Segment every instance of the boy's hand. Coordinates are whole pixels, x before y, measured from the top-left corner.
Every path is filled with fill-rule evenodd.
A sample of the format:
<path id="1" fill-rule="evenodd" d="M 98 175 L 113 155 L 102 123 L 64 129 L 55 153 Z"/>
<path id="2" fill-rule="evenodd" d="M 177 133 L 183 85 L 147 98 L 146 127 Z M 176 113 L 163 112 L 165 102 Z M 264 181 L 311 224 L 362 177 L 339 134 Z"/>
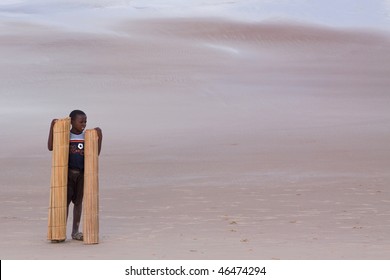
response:
<path id="1" fill-rule="evenodd" d="M 99 138 L 101 139 L 102 137 L 102 130 L 98 127 L 93 128 L 96 130 Z"/>
<path id="2" fill-rule="evenodd" d="M 54 127 L 54 125 L 57 121 L 59 119 L 53 119 L 51 123 L 51 127 Z"/>
<path id="3" fill-rule="evenodd" d="M 51 123 L 48 139 L 48 149 L 49 151 L 53 151 L 53 134 L 54 126 L 56 122 L 59 119 L 53 119 Z"/>
<path id="4" fill-rule="evenodd" d="M 98 127 L 93 128 L 97 131 L 98 137 L 98 155 L 100 155 L 102 144 L 102 130 Z"/>

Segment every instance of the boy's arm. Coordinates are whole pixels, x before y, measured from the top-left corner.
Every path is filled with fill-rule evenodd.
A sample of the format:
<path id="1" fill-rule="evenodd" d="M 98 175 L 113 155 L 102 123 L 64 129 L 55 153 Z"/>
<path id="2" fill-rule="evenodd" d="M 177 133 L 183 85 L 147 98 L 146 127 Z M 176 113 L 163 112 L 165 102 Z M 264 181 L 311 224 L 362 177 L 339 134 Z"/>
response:
<path id="1" fill-rule="evenodd" d="M 57 120 L 58 119 L 53 119 L 51 123 L 50 128 L 48 139 L 48 150 L 51 151 L 53 150 L 53 131 L 54 125 Z"/>
<path id="2" fill-rule="evenodd" d="M 98 127 L 96 127 L 95 130 L 97 131 L 98 137 L 98 155 L 100 155 L 102 143 L 102 137 L 103 139 L 102 130 Z"/>

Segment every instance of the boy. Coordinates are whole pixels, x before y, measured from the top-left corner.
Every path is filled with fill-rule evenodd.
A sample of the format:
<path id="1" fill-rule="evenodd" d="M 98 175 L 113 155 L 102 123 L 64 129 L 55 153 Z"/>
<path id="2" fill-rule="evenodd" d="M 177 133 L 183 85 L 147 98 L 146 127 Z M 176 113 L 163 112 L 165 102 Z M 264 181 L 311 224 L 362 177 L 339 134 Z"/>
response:
<path id="1" fill-rule="evenodd" d="M 75 110 L 70 113 L 69 117 L 71 118 L 70 142 L 69 151 L 68 173 L 67 194 L 67 212 L 68 214 L 70 202 L 73 202 L 74 206 L 73 214 L 72 239 L 82 241 L 83 239 L 83 234 L 79 232 L 79 228 L 81 217 L 84 186 L 84 131 L 87 121 L 87 116 L 82 110 Z M 53 128 L 57 119 L 52 119 L 48 140 L 48 147 L 49 151 L 53 151 Z M 98 135 L 98 154 L 100 154 L 102 141 L 102 130 L 97 126 L 95 129 Z"/>

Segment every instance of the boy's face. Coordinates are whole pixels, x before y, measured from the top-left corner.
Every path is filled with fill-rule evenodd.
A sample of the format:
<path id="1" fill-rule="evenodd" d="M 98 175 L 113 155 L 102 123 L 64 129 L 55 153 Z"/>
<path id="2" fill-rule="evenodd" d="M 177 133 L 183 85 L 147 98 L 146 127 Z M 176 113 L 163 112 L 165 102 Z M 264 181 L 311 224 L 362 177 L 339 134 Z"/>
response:
<path id="1" fill-rule="evenodd" d="M 78 116 L 77 114 L 73 120 L 71 120 L 72 130 L 71 128 L 72 132 L 77 133 L 82 133 L 86 126 L 87 121 L 87 117 L 85 115 L 81 115 L 79 114 Z"/>

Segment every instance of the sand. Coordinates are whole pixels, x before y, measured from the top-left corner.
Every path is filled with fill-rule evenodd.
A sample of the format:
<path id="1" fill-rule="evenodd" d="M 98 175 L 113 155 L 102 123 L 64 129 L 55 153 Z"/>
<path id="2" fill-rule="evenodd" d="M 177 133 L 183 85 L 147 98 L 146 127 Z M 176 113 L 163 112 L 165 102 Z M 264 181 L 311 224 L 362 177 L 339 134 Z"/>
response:
<path id="1" fill-rule="evenodd" d="M 86 32 L 9 18 L 1 20 L 0 47 L 0 124 L 2 128 L 0 135 L 0 259 L 390 259 L 390 172 L 390 93 L 390 38 L 388 34 L 366 30 L 333 28 L 287 22 L 262 22 L 254 23 L 212 18 L 131 19 L 112 22 L 106 32 Z M 63 117 L 77 107 L 88 114 L 88 128 L 101 127 L 105 136 L 100 160 L 100 244 L 87 246 L 70 238 L 70 222 L 66 243 L 52 244 L 46 240 L 51 154 L 45 146 L 51 119 Z"/>

